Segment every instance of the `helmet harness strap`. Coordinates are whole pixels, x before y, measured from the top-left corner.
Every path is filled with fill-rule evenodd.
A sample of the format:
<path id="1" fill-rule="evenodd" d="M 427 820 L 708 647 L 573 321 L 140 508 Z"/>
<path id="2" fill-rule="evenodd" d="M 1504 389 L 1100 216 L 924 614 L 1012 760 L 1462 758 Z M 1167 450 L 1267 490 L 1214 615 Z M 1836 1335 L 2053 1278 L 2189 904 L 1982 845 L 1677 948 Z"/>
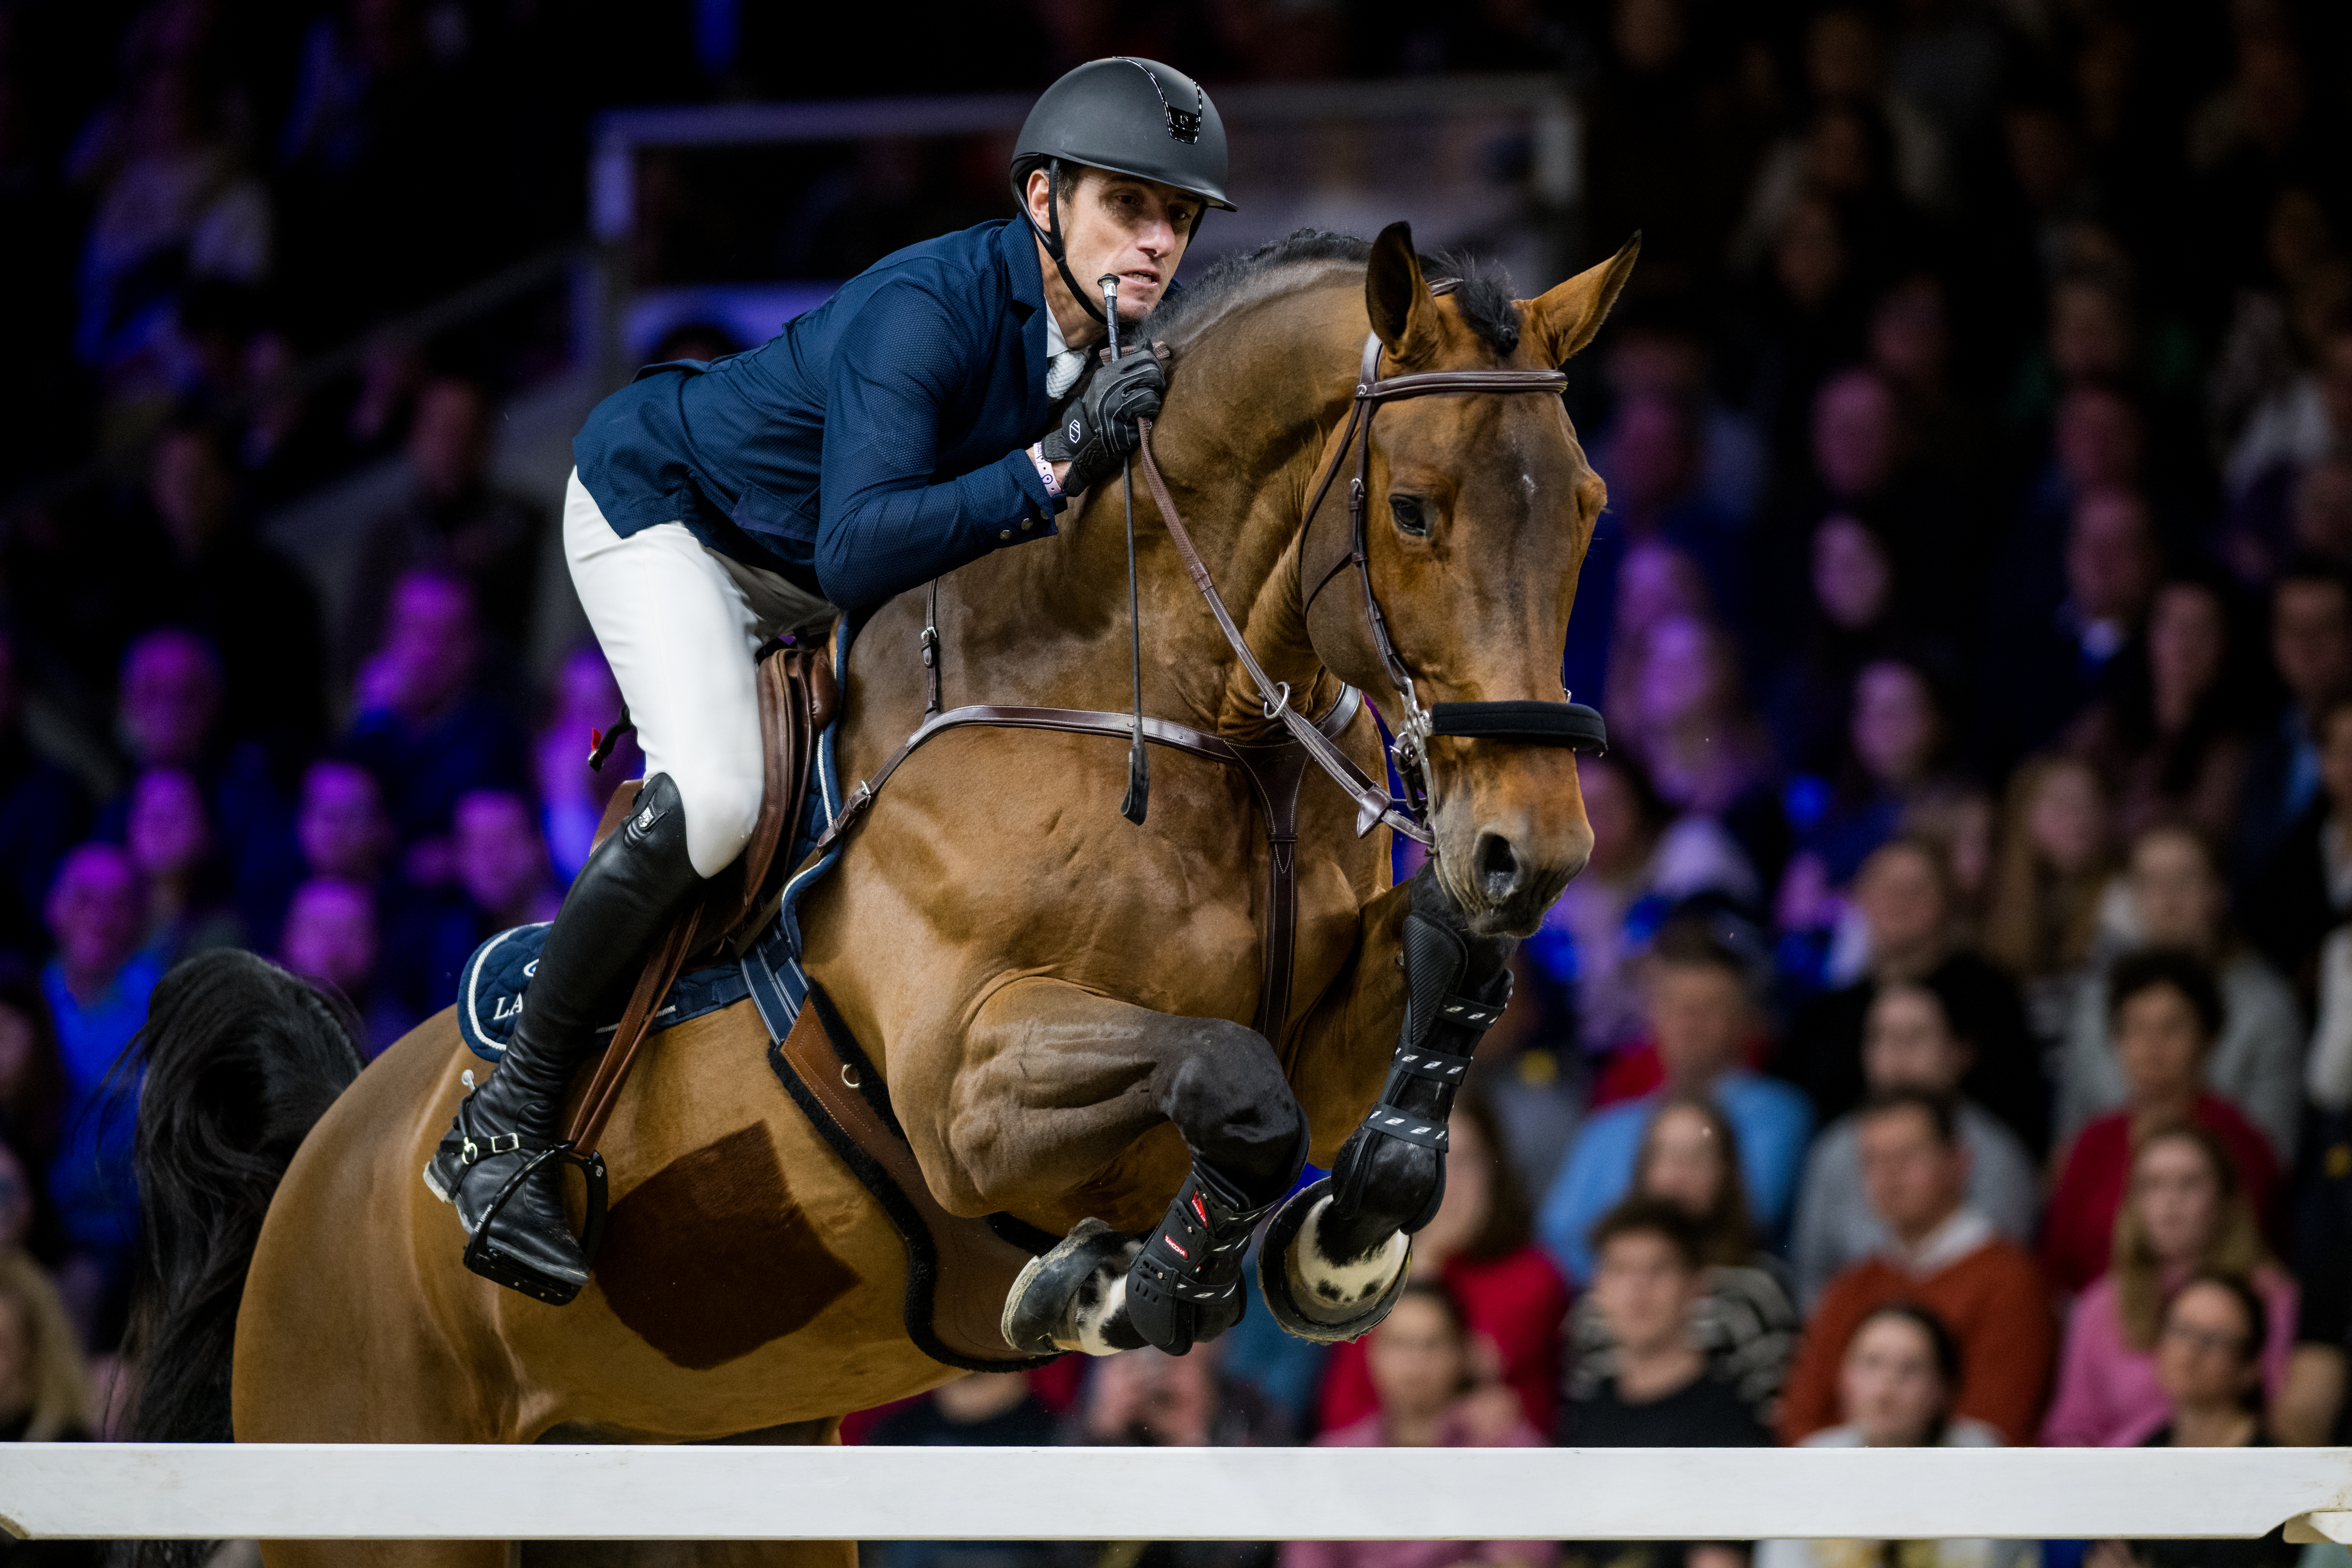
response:
<path id="1" fill-rule="evenodd" d="M 1101 310 L 1095 305 L 1074 275 L 1067 262 L 1059 223 L 1059 193 L 1061 163 L 1060 159 L 1048 159 L 1045 167 L 1049 182 L 1048 199 L 1050 232 L 1038 231 L 1068 291 L 1087 315 L 1099 324 L 1108 324 Z M 1023 210 L 1033 229 L 1038 227 L 1024 201 Z"/>

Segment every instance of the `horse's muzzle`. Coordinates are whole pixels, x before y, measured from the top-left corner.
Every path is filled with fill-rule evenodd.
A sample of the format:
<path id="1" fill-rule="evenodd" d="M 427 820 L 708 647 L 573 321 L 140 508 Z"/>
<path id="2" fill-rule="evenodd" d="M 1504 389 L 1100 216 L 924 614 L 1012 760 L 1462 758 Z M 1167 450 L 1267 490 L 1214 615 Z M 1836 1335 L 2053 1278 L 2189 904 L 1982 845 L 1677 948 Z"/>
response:
<path id="1" fill-rule="evenodd" d="M 1474 931 L 1482 935 L 1523 937 L 1533 933 L 1572 878 L 1581 871 L 1591 853 L 1591 836 L 1579 811 L 1576 823 L 1537 839 L 1495 824 L 1458 834 L 1439 834 L 1438 878 Z"/>

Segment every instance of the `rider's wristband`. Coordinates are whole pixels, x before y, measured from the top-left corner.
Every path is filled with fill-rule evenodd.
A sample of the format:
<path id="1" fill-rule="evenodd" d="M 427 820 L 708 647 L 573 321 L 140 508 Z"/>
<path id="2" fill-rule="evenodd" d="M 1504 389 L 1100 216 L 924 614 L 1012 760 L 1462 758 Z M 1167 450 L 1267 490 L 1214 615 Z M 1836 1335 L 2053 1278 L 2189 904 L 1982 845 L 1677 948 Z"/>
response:
<path id="1" fill-rule="evenodd" d="M 1028 447 L 1025 454 L 1032 462 L 1051 500 L 1057 503 L 1064 500 L 1063 489 L 1054 475 L 1052 464 L 1042 455 L 1041 442 Z"/>

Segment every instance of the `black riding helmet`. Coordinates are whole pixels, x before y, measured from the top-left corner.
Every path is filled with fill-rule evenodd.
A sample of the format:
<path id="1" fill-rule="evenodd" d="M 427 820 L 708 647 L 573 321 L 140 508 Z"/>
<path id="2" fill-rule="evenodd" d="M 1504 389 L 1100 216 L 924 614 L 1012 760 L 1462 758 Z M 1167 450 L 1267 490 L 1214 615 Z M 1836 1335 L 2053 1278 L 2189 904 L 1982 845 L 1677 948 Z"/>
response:
<path id="1" fill-rule="evenodd" d="M 1220 115 L 1193 79 L 1157 61 L 1116 56 L 1078 66 L 1045 90 L 1024 121 L 1011 163 L 1011 184 L 1017 208 L 1045 246 L 1073 296 L 1098 323 L 1104 317 L 1067 267 L 1060 231 L 1057 198 L 1049 202 L 1050 228 L 1039 228 L 1029 215 L 1025 193 L 1029 174 L 1045 167 L 1058 187 L 1062 164 L 1088 166 L 1167 184 L 1196 196 L 1207 205 L 1236 211 L 1223 193 L 1228 168 L 1227 142 Z"/>

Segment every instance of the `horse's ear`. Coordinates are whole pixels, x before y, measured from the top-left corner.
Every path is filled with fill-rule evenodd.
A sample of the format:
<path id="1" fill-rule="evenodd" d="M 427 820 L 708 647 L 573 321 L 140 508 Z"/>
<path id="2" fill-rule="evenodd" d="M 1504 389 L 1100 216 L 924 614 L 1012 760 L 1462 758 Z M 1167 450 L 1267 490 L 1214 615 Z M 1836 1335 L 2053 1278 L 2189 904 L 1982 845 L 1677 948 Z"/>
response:
<path id="1" fill-rule="evenodd" d="M 1397 363 L 1410 367 L 1424 362 L 1433 355 L 1441 342 L 1436 304 L 1422 273 L 1408 223 L 1399 222 L 1387 226 L 1373 244 L 1366 278 L 1366 301 L 1372 328 Z"/>
<path id="2" fill-rule="evenodd" d="M 1546 362 L 1558 366 L 1591 344 L 1631 273 L 1641 247 L 1642 237 L 1637 231 L 1614 257 L 1564 282 L 1534 300 L 1519 301 L 1526 328 L 1544 348 Z"/>

